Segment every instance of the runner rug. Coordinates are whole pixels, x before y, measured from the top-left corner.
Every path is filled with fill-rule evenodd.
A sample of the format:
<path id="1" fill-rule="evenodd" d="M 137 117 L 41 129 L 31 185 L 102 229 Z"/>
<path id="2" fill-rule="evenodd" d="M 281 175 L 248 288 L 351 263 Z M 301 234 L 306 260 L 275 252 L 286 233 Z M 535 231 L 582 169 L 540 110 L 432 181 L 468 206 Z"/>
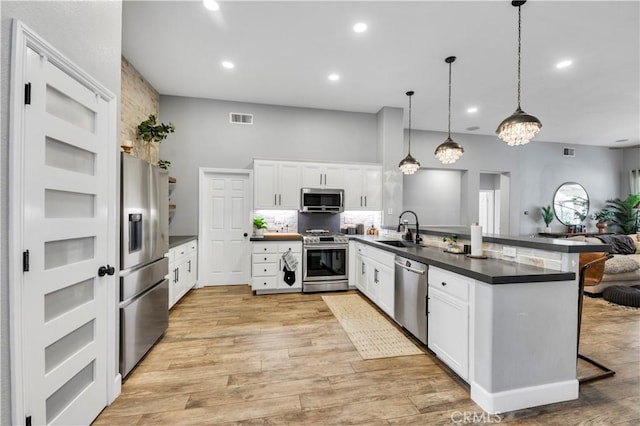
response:
<path id="1" fill-rule="evenodd" d="M 339 322 L 360 354 L 365 359 L 374 359 L 421 354 L 425 353 L 413 343 L 386 318 L 360 296 L 355 294 L 347 295 L 321 296 Z"/>

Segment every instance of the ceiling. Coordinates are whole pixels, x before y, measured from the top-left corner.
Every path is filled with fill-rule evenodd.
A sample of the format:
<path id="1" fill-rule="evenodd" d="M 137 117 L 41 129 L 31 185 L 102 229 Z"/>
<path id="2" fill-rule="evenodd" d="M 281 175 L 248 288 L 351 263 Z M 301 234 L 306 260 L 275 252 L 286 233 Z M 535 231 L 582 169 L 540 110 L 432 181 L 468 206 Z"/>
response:
<path id="1" fill-rule="evenodd" d="M 443 60 L 448 56 L 457 56 L 453 66 L 451 132 L 493 135 L 498 124 L 516 109 L 517 43 L 517 9 L 507 1 L 452 1 L 221 1 L 219 12 L 208 11 L 200 1 L 125 1 L 123 5 L 123 55 L 161 94 L 370 113 L 375 113 L 385 106 L 405 108 L 405 128 L 408 124 L 406 90 L 415 90 L 412 100 L 412 129 L 447 131 L 448 66 Z M 522 109 L 542 120 L 543 127 L 535 140 L 571 144 L 622 147 L 640 144 L 640 1 L 528 1 L 522 8 Z M 351 29 L 356 22 L 366 22 L 368 31 L 357 34 Z M 574 63 L 565 69 L 556 69 L 556 63 L 569 58 Z M 222 68 L 223 60 L 233 61 L 235 69 Z M 339 81 L 328 81 L 331 72 L 341 75 Z M 472 114 L 466 110 L 474 105 L 479 110 Z"/>

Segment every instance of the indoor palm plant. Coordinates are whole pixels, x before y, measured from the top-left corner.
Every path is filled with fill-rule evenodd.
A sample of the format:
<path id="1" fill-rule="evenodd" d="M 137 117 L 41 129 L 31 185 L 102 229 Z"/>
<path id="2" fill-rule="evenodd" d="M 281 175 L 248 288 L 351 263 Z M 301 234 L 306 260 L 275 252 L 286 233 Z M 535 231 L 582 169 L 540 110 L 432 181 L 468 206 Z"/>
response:
<path id="1" fill-rule="evenodd" d="M 541 214 L 542 218 L 545 223 L 545 232 L 550 232 L 550 225 L 553 220 L 554 216 L 553 210 L 551 206 L 549 204 L 548 206 L 544 207 L 546 206 L 541 207 Z"/>
<path id="2" fill-rule="evenodd" d="M 606 201 L 605 208 L 610 211 L 611 215 L 609 222 L 612 225 L 616 226 L 624 234 L 630 234 L 638 232 L 638 206 L 640 203 L 640 194 L 629 194 L 626 199 L 615 198 Z"/>

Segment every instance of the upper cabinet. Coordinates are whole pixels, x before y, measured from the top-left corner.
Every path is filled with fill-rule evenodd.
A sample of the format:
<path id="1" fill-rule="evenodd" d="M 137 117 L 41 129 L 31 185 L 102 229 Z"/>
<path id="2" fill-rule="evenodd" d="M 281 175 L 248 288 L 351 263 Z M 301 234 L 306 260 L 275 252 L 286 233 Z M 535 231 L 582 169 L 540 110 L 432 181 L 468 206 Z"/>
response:
<path id="1" fill-rule="evenodd" d="M 254 209 L 269 209 L 298 210 L 300 202 L 300 173 L 301 167 L 299 163 L 262 160 L 254 160 Z"/>
<path id="2" fill-rule="evenodd" d="M 277 210 L 298 210 L 300 206 L 300 188 L 319 188 L 344 189 L 345 198 L 344 203 L 345 210 L 361 210 L 378 211 L 382 209 L 382 166 L 374 165 L 331 163 L 321 163 L 267 160 L 254 160 L 254 209 Z"/>
<path id="3" fill-rule="evenodd" d="M 382 170 L 381 166 L 372 166 L 346 165 L 344 168 L 345 209 L 348 210 L 382 210 Z"/>
<path id="4" fill-rule="evenodd" d="M 340 164 L 312 163 L 304 163 L 302 166 L 302 188 L 329 188 L 340 189 L 344 188 L 344 165 Z"/>

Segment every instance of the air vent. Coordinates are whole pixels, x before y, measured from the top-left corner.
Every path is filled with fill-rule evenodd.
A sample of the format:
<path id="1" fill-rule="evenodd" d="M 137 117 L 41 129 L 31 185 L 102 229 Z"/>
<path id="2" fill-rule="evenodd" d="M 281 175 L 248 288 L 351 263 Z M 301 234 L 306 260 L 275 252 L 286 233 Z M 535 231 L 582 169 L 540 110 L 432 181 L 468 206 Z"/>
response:
<path id="1" fill-rule="evenodd" d="M 235 113 L 232 112 L 228 115 L 230 115 L 230 123 L 235 124 L 253 125 L 253 114 Z"/>
<path id="2" fill-rule="evenodd" d="M 565 147 L 563 149 L 563 156 L 566 157 L 575 157 L 575 148 L 571 148 Z"/>

